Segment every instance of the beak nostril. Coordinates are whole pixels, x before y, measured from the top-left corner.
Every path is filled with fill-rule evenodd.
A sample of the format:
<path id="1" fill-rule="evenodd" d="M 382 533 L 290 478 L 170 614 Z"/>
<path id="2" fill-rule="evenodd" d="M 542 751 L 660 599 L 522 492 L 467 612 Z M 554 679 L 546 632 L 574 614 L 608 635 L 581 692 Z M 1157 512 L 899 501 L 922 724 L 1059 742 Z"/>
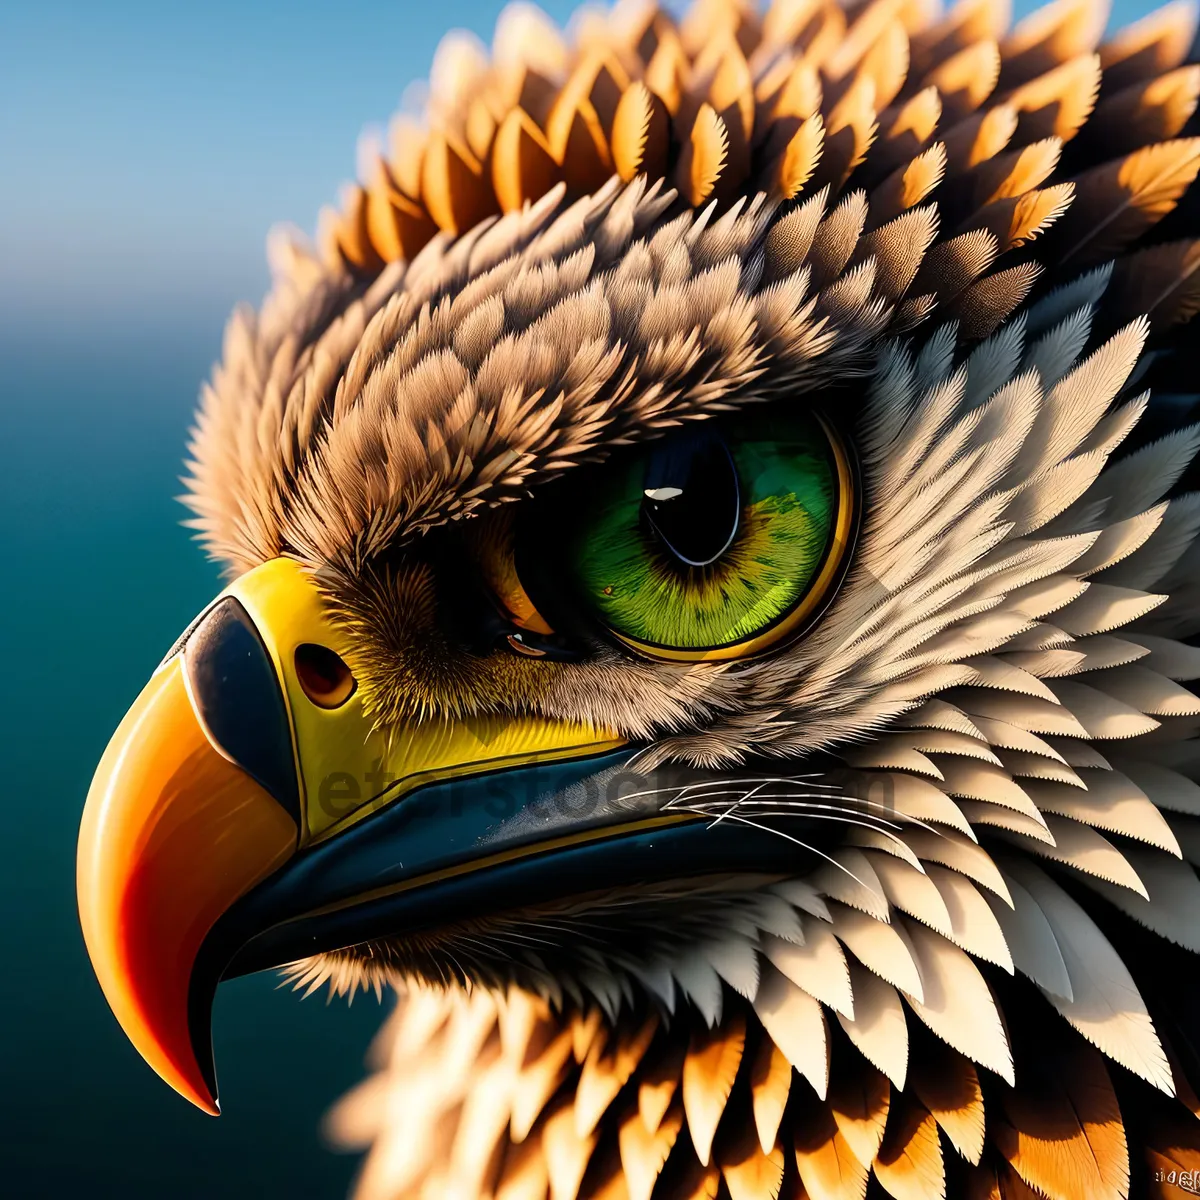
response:
<path id="1" fill-rule="evenodd" d="M 351 670 L 341 657 L 326 647 L 313 643 L 304 643 L 297 647 L 295 654 L 295 666 L 298 680 L 307 697 L 316 706 L 327 709 L 335 709 L 344 704 L 355 692 L 357 684 Z"/>

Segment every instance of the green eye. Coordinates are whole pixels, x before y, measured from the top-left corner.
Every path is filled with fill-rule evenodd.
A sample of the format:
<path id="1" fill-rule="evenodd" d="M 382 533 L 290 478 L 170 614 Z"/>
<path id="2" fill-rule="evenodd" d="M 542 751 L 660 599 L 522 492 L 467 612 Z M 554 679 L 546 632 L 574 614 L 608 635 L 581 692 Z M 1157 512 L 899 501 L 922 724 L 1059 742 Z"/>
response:
<path id="1" fill-rule="evenodd" d="M 823 424 L 808 415 L 769 419 L 758 417 L 737 423 L 723 433 L 709 422 L 663 440 L 643 456 L 601 473 L 599 491 L 586 498 L 586 514 L 568 546 L 570 572 L 585 604 L 619 638 L 654 655 L 679 658 L 740 657 L 770 644 L 797 627 L 831 586 L 849 535 L 852 497 L 846 453 Z"/>

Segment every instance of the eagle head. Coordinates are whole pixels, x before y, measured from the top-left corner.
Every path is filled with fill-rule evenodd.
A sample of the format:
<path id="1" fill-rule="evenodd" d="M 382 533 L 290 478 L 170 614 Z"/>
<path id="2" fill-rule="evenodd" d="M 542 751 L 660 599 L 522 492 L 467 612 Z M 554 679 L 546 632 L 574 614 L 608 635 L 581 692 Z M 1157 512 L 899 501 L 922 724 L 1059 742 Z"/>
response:
<path id="1" fill-rule="evenodd" d="M 438 49 L 424 117 L 399 120 L 311 247 L 294 237 L 272 242 L 275 283 L 260 312 L 238 311 L 194 424 L 187 488 L 194 528 L 229 580 L 168 652 L 114 735 L 97 769 L 79 833 L 78 896 L 87 947 L 109 1003 L 139 1053 L 175 1090 L 217 1111 L 208 1014 L 220 979 L 281 965 L 300 985 L 403 990 L 389 1066 L 337 1121 L 383 1140 L 373 1195 L 766 1196 L 960 1195 L 1123 1196 L 1199 1156 L 1200 1022 L 1186 992 L 1200 948 L 1200 701 L 1185 682 L 1199 677 L 1195 388 L 1200 140 L 1187 136 L 1200 89 L 1190 10 L 1173 5 L 1099 46 L 1105 15 L 1089 0 L 1061 0 L 1012 29 L 990 0 L 965 0 L 944 17 L 922 0 L 779 0 L 763 15 L 739 0 L 700 0 L 678 21 L 648 0 L 623 0 L 612 13 L 584 12 L 566 37 L 526 5 L 505 12 L 491 54 L 462 34 Z M 390 1131 L 378 1087 L 397 1089 L 408 1132 Z"/>

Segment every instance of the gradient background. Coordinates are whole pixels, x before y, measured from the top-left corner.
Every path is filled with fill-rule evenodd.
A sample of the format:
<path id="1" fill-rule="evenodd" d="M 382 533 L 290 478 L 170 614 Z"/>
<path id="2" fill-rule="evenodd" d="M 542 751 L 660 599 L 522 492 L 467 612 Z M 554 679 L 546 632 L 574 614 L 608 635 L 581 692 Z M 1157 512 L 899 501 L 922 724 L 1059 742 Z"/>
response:
<path id="1" fill-rule="evenodd" d="M 385 123 L 409 83 L 424 76 L 440 34 L 455 25 L 489 38 L 501 1 L 281 3 L 7 0 L 0 9 L 0 752 L 4 820 L 0 851 L 0 1192 L 16 1197 L 119 1194 L 123 1197 L 343 1196 L 356 1161 L 328 1153 L 317 1135 L 321 1113 L 362 1074 L 362 1058 L 382 1015 L 374 1000 L 300 1002 L 268 974 L 225 985 L 216 1002 L 214 1033 L 225 1116 L 216 1122 L 199 1114 L 157 1080 L 124 1041 L 88 969 L 74 907 L 74 843 L 78 817 L 93 767 L 111 731 L 175 635 L 218 588 L 217 573 L 188 540 L 174 496 L 185 435 L 199 384 L 219 354 L 222 325 L 235 301 L 260 299 L 268 283 L 262 244 L 270 224 L 285 219 L 311 231 L 318 210 L 354 172 L 356 139 L 365 126 Z M 1141 0 L 1116 0 L 1116 23 L 1146 11 Z M 574 0 L 550 0 L 543 6 L 561 22 Z"/>

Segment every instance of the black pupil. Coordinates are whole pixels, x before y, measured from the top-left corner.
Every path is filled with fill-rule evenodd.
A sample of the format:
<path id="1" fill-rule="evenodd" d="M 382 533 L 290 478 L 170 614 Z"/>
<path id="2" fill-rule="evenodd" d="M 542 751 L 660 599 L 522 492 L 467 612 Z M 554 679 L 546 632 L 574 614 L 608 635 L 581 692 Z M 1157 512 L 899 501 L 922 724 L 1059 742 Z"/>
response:
<path id="1" fill-rule="evenodd" d="M 715 430 L 703 429 L 676 434 L 662 441 L 648 461 L 644 479 L 642 511 L 645 522 L 669 552 L 687 566 L 703 567 L 716 562 L 736 537 L 741 513 L 740 488 L 734 461 L 725 442 Z"/>

